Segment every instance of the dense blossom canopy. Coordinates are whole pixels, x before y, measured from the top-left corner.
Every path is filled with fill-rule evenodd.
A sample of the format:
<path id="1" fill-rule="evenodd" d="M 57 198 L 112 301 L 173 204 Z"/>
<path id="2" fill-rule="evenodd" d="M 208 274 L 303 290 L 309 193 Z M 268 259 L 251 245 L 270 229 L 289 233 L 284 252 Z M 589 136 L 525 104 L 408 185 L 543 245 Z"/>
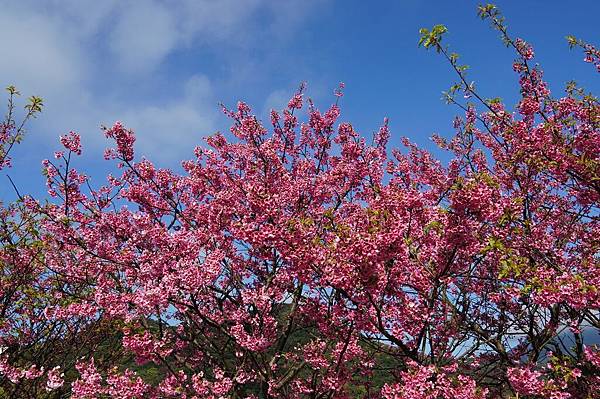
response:
<path id="1" fill-rule="evenodd" d="M 360 135 L 349 122 L 339 122 L 341 88 L 335 92 L 336 103 L 322 113 L 307 99 L 302 86 L 282 112 L 273 111 L 268 129 L 244 102 L 223 111 L 232 119 L 231 140 L 218 132 L 195 150 L 195 159 L 183 162 L 184 174 L 156 167 L 150 160 L 135 158 L 133 132 L 117 122 L 104 133 L 117 144 L 104 154 L 120 168 L 102 187 L 92 187 L 88 176 L 74 168 L 75 156 L 82 153 L 79 135 L 72 132 L 59 138 L 64 148 L 44 163 L 50 202 L 26 197 L 0 208 L 0 347 L 0 392 L 8 397 L 139 398 L 306 398 L 467 399 L 505 397 L 600 398 L 600 349 L 588 342 L 600 332 L 600 104 L 571 84 L 562 98 L 552 97 L 528 43 L 510 38 L 495 7 L 480 8 L 518 55 L 513 67 L 519 79 L 521 97 L 513 112 L 500 101 L 481 99 L 454 55 L 440 44 L 445 27 L 422 30 L 421 44 L 446 56 L 461 80 L 447 92 L 449 101 L 463 108 L 464 116 L 455 120 L 452 139 L 433 138 L 448 155 L 444 162 L 405 139 L 403 149 L 388 150 L 389 131 L 387 120 L 371 139 Z M 0 132 L 0 167 L 6 166 L 10 147 L 19 131 L 10 116 Z M 583 46 L 587 61 L 598 65 L 598 50 L 571 37 L 570 44 Z M 478 102 L 462 104 L 455 95 L 459 93 Z"/>

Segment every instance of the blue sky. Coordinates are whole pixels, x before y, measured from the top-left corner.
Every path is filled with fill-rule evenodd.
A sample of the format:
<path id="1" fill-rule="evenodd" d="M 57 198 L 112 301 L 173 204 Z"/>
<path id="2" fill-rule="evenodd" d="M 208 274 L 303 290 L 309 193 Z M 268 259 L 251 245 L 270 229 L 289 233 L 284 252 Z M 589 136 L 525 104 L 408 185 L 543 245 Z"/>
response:
<path id="1" fill-rule="evenodd" d="M 0 1 L 0 47 L 4 53 L 0 67 L 0 85 L 16 85 L 24 95 L 41 95 L 47 104 L 43 114 L 31 125 L 24 143 L 14 151 L 14 168 L 8 171 L 24 192 L 43 193 L 40 162 L 58 148 L 57 137 L 73 129 L 82 135 L 85 154 L 78 163 L 100 185 L 106 166 L 101 153 L 107 145 L 98 126 L 119 120 L 136 131 L 138 155 L 144 155 L 163 166 L 176 166 L 181 159 L 192 158 L 193 147 L 212 132 L 228 130 L 229 124 L 216 104 L 234 105 L 239 99 L 248 102 L 265 121 L 270 108 L 281 108 L 301 81 L 308 82 L 308 94 L 323 108 L 335 100 L 331 92 L 341 80 L 347 84 L 342 104 L 342 120 L 352 122 L 365 136 L 376 130 L 386 115 L 391 119 L 392 145 L 397 146 L 402 135 L 431 148 L 428 138 L 433 133 L 452 135 L 451 123 L 458 110 L 441 102 L 441 94 L 456 78 L 441 57 L 417 47 L 418 29 L 442 22 L 450 29 L 445 41 L 471 66 L 470 76 L 485 96 L 513 100 L 518 92 L 511 66 L 513 54 L 502 45 L 494 31 L 476 17 L 476 1 L 461 1 L 257 0 L 96 1 L 92 0 L 34 1 Z M 568 80 L 574 79 L 593 92 L 599 93 L 598 77 L 579 52 L 570 52 L 563 37 L 569 33 L 600 45 L 600 1 L 498 1 L 512 33 L 531 42 L 556 95 Z M 0 175 L 0 199 L 12 196 L 6 177 Z"/>

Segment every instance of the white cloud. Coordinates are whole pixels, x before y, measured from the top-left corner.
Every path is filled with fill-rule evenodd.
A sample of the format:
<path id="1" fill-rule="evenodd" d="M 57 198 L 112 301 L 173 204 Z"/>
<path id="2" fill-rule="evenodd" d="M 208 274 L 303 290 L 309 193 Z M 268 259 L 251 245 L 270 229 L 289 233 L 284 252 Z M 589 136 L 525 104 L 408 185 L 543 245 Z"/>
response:
<path id="1" fill-rule="evenodd" d="M 183 36 L 188 40 L 190 40 L 196 37 L 205 42 L 212 40 L 222 41 L 235 35 L 236 43 L 242 42 L 248 38 L 247 35 L 239 35 L 248 30 L 247 22 L 265 1 L 261 0 L 223 0 L 219 1 L 205 0 L 181 0 L 178 8 L 174 7 L 174 12 L 178 15 Z"/>
<path id="2" fill-rule="evenodd" d="M 111 28 L 109 46 L 116 61 L 126 72 L 137 73 L 150 71 L 159 65 L 162 61 L 176 45 L 180 35 L 177 28 L 177 24 L 174 17 L 167 7 L 154 2 L 149 2 L 143 7 L 139 7 L 132 3 L 127 4 L 120 10 L 117 21 Z"/>
<path id="3" fill-rule="evenodd" d="M 64 37 L 59 26 L 49 19 L 34 13 L 30 14 L 17 10 L 7 12 L 0 13 L 0 47 L 3 53 L 2 61 L 0 65 L 0 76 L 12 82 L 18 82 L 22 90 L 40 92 L 55 92 L 61 87 L 78 85 L 85 73 L 85 64 L 77 42 L 69 37 Z"/>
<path id="4" fill-rule="evenodd" d="M 284 109 L 294 93 L 294 90 L 284 90 L 280 89 L 272 92 L 268 95 L 264 103 L 262 114 L 268 116 L 271 110 L 282 111 L 280 110 Z"/>
<path id="5" fill-rule="evenodd" d="M 101 123 L 110 124 L 119 119 L 136 130 L 140 153 L 163 160 L 185 157 L 203 136 L 214 132 L 220 117 L 217 93 L 224 87 L 241 86 L 239 70 L 252 64 L 251 73 L 266 75 L 270 72 L 259 65 L 249 49 L 258 42 L 287 40 L 318 0 L 282 2 L 278 0 L 183 0 L 173 1 L 141 0 L 137 1 L 53 0 L 42 2 L 31 0 L 10 1 L 0 0 L 0 46 L 4 54 L 0 69 L 1 85 L 15 84 L 24 94 L 44 96 L 46 107 L 33 128 L 53 142 L 58 135 L 70 130 L 80 131 L 88 147 L 105 147 L 99 129 Z M 165 62 L 176 51 L 198 50 L 207 49 L 220 54 L 220 70 L 224 74 L 217 77 L 203 70 L 172 75 Z M 281 104 L 292 92 L 282 91 L 269 97 L 268 103 Z M 169 81 L 171 89 L 165 90 L 164 81 Z M 141 96 L 142 91 L 153 94 Z"/>
<path id="6" fill-rule="evenodd" d="M 216 126 L 216 120 L 219 115 L 217 106 L 210 82 L 206 76 L 196 75 L 187 81 L 183 90 L 183 96 L 170 103 L 132 108 L 124 112 L 114 111 L 111 115 L 123 121 L 127 127 L 133 129 L 136 133 L 136 151 L 138 155 L 149 157 L 157 161 L 166 162 L 184 157 L 192 158 L 194 146 L 201 144 L 202 137 L 214 133 Z M 112 119 L 106 123 L 112 123 Z"/>

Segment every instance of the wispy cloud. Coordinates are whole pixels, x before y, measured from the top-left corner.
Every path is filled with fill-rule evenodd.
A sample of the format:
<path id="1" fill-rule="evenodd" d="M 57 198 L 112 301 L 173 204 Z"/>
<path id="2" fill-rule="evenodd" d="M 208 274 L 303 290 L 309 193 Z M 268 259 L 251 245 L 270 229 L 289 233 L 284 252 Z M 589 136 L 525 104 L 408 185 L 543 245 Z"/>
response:
<path id="1" fill-rule="evenodd" d="M 112 24 L 109 35 L 109 49 L 118 66 L 129 72 L 138 73 L 150 71 L 159 65 L 164 58 L 177 46 L 181 38 L 181 33 L 178 28 L 179 24 L 175 16 L 166 6 L 155 2 L 149 2 L 143 7 L 139 7 L 132 3 L 126 3 L 119 9 L 115 20 Z"/>
<path id="2" fill-rule="evenodd" d="M 256 83 L 274 71 L 259 65 L 262 58 L 274 57 L 283 48 L 320 0 L 283 2 L 276 0 L 222 0 L 136 1 L 52 0 L 42 3 L 31 0 L 16 2 L 0 0 L 0 47 L 5 53 L 0 68 L 1 84 L 16 84 L 24 93 L 42 95 L 46 101 L 46 110 L 34 128 L 48 139 L 70 130 L 80 131 L 88 145 L 97 146 L 102 141 L 97 127 L 119 119 L 136 130 L 140 152 L 150 157 L 166 160 L 190 153 L 192 145 L 199 143 L 201 137 L 216 130 L 220 114 L 217 104 L 222 90 L 234 90 L 236 86 L 242 87 L 250 76 Z M 198 53 L 213 55 L 212 66 L 197 71 L 174 63 L 174 56 L 181 63 L 191 62 Z"/>
<path id="3" fill-rule="evenodd" d="M 168 161 L 192 156 L 194 146 L 200 144 L 202 137 L 213 133 L 216 129 L 216 121 L 219 115 L 217 104 L 211 83 L 205 75 L 197 75 L 190 78 L 185 84 L 180 97 L 166 103 L 145 105 L 128 109 L 123 112 L 116 108 L 110 115 L 126 122 L 128 126 L 138 132 L 144 132 L 142 138 L 137 147 L 138 154 L 161 161 Z"/>

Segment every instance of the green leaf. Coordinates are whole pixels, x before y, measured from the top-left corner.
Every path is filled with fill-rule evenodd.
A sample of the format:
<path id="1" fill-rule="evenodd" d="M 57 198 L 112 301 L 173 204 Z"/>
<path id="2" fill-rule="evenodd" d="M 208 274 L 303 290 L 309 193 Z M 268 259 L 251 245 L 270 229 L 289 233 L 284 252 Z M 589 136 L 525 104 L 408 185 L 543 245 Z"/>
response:
<path id="1" fill-rule="evenodd" d="M 430 32 L 427 28 L 423 28 L 419 29 L 420 37 L 418 45 L 421 46 L 421 45 L 427 49 L 432 46 L 435 45 L 438 52 L 441 50 L 440 44 L 443 34 L 447 32 L 447 28 L 443 25 L 439 24 L 433 27 Z"/>
<path id="2" fill-rule="evenodd" d="M 11 85 L 7 87 L 6 86 L 6 90 L 12 95 L 20 95 L 20 92 L 14 87 L 16 86 Z"/>
<path id="3" fill-rule="evenodd" d="M 40 97 L 35 96 L 31 96 L 28 100 L 29 102 L 25 107 L 31 114 L 35 114 L 42 111 L 43 105 L 43 99 Z"/>

